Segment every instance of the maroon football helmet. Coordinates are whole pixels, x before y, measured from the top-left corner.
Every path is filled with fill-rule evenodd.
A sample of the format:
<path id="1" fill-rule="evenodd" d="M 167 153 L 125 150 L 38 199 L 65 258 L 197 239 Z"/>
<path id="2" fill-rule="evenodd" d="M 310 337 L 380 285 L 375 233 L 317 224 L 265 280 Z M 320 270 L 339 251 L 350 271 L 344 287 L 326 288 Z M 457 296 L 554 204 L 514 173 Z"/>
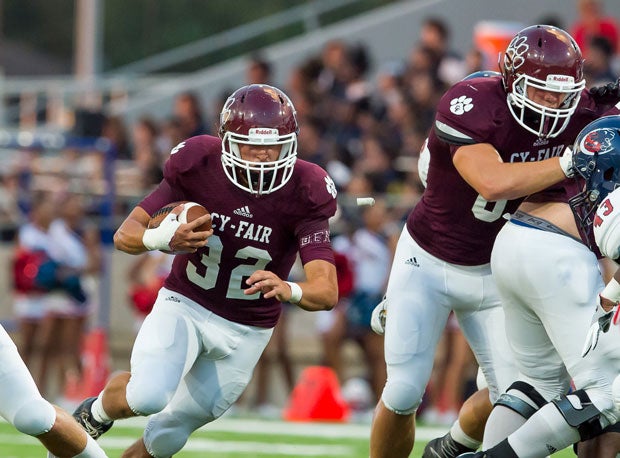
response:
<path id="1" fill-rule="evenodd" d="M 277 88 L 262 84 L 255 84 L 242 87 L 234 92 L 227 100 L 220 115 L 220 125 L 219 134 L 222 140 L 222 160 L 226 174 L 235 185 L 253 194 L 259 195 L 273 192 L 285 185 L 291 177 L 296 160 L 298 127 L 295 110 L 288 96 Z M 241 158 L 239 144 L 264 145 L 283 145 L 277 161 L 267 162 L 252 162 Z"/>
<path id="2" fill-rule="evenodd" d="M 513 116 L 525 129 L 542 137 L 556 137 L 565 129 L 578 104 L 581 92 L 585 86 L 585 80 L 583 76 L 583 59 L 579 47 L 568 33 L 556 27 L 545 25 L 535 25 L 521 30 L 510 42 L 500 64 L 504 86 L 508 95 L 507 99 L 509 108 Z M 557 108 L 549 108 L 530 99 L 529 88 L 563 93 L 562 104 Z"/>

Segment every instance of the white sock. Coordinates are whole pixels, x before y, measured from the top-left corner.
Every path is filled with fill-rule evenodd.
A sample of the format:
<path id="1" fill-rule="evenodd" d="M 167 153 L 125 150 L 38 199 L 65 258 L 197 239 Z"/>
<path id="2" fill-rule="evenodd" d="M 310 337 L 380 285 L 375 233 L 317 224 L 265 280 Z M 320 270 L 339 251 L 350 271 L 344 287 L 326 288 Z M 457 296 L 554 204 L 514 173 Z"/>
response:
<path id="1" fill-rule="evenodd" d="M 457 418 L 450 430 L 450 434 L 453 439 L 457 442 L 471 449 L 476 450 L 481 444 L 481 442 L 467 435 L 462 429 Z"/>
<path id="2" fill-rule="evenodd" d="M 513 410 L 501 405 L 496 405 L 493 409 L 487 421 L 484 433 L 484 437 L 482 447 L 484 451 L 496 445 L 522 426 L 526 422 L 525 418 Z"/>
<path id="3" fill-rule="evenodd" d="M 86 446 L 83 451 L 73 458 L 108 458 L 105 452 L 97 443 L 93 438 L 87 435 L 87 441 Z"/>
<path id="4" fill-rule="evenodd" d="M 580 436 L 576 428 L 569 425 L 554 404 L 549 403 L 544 406 L 536 413 L 520 428 L 508 437 L 508 441 L 515 452 L 520 458 L 533 458 L 551 454 L 556 450 L 561 450 L 580 440 Z"/>
<path id="5" fill-rule="evenodd" d="M 101 423 L 108 423 L 113 420 L 105 411 L 102 404 L 102 392 L 93 403 L 91 406 L 91 412 L 95 420 Z"/>

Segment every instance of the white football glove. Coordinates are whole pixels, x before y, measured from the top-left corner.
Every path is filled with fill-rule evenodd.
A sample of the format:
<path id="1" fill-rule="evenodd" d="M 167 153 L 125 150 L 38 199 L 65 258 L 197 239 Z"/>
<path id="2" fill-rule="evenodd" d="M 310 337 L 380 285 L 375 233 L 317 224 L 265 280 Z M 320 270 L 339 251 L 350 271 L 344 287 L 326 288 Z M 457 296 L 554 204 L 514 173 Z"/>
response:
<path id="1" fill-rule="evenodd" d="M 384 335 L 385 331 L 386 318 L 387 312 L 387 303 L 385 295 L 382 300 L 373 310 L 370 323 L 372 329 L 376 334 L 380 335 Z"/>
<path id="2" fill-rule="evenodd" d="M 564 173 L 568 178 L 573 177 L 575 172 L 573 167 L 573 163 L 572 156 L 573 158 L 573 153 L 570 147 L 566 147 L 566 148 L 562 154 L 559 158 L 560 167 Z"/>
<path id="3" fill-rule="evenodd" d="M 157 228 L 149 229 L 145 230 L 142 241 L 147 250 L 170 250 L 169 244 L 178 228 L 182 223 L 177 219 L 178 215 L 173 213 L 170 213 L 163 219 Z"/>
<path id="4" fill-rule="evenodd" d="M 588 332 L 582 352 L 582 357 L 584 357 L 597 346 L 599 338 L 601 332 L 605 333 L 609 330 L 613 316 L 618 306 L 617 304 L 613 308 L 606 312 L 601 305 L 599 296 L 599 302 L 595 313 L 592 319 L 592 323 Z"/>

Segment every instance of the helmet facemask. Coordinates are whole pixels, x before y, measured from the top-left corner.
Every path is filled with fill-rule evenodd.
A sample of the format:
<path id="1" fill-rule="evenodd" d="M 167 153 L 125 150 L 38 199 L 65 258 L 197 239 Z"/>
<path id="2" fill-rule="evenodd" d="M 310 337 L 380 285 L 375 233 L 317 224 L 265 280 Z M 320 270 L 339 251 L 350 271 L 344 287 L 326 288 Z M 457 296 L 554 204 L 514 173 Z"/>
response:
<path id="1" fill-rule="evenodd" d="M 254 195 L 262 195 L 271 193 L 283 187 L 291 178 L 297 157 L 297 141 L 298 127 L 295 110 L 289 98 L 279 89 L 268 85 L 256 84 L 243 87 L 234 92 L 227 100 L 220 115 L 220 136 L 222 140 L 222 163 L 227 176 L 235 186 Z M 280 150 L 277 159 L 272 161 L 251 161 L 242 158 L 240 145 L 251 145 L 264 148 L 280 145 Z"/>
<path id="2" fill-rule="evenodd" d="M 564 131 L 579 103 L 581 93 L 586 83 L 583 77 L 583 59 L 579 47 L 568 33 L 558 28 L 546 25 L 538 25 L 525 28 L 512 39 L 499 63 L 505 90 L 507 94 L 507 104 L 514 119 L 525 129 L 541 138 L 554 138 Z M 558 94 L 561 102 L 557 108 L 551 108 L 535 101 L 531 97 L 539 90 Z"/>
<path id="3" fill-rule="evenodd" d="M 565 129 L 577 107 L 581 92 L 585 86 L 585 79 L 575 84 L 574 77 L 562 75 L 548 75 L 545 81 L 521 73 L 512 83 L 512 91 L 507 98 L 509 108 L 513 116 L 523 128 L 543 138 L 553 138 L 560 134 Z M 562 102 L 558 108 L 550 108 L 536 102 L 528 97 L 528 90 L 531 88 L 563 94 Z"/>
<path id="4" fill-rule="evenodd" d="M 256 195 L 268 194 L 277 190 L 284 186 L 292 175 L 297 153 L 297 134 L 293 133 L 282 136 L 279 135 L 277 129 L 259 128 L 251 128 L 248 135 L 237 134 L 229 131 L 224 134 L 223 140 L 223 151 L 222 160 L 225 172 L 229 179 L 239 188 Z M 255 162 L 242 159 L 239 144 L 258 145 L 282 145 L 277 161 Z"/>

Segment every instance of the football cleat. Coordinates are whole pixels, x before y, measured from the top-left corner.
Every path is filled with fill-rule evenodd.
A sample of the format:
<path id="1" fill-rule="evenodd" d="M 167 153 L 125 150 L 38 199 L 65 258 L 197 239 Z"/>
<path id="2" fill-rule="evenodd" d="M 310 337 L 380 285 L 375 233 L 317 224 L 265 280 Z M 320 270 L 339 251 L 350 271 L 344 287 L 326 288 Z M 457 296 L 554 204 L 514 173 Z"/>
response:
<path id="1" fill-rule="evenodd" d="M 96 440 L 97 439 L 111 428 L 114 422 L 113 421 L 102 423 L 95 420 L 92 415 L 91 406 L 98 397 L 91 397 L 84 400 L 75 410 L 72 415 L 74 418 L 91 437 Z"/>
<path id="2" fill-rule="evenodd" d="M 447 434 L 442 437 L 431 440 L 426 446 L 423 453 L 422 458 L 456 458 L 462 456 L 468 456 L 467 452 L 475 452 L 475 449 L 472 449 L 455 441 L 448 432 Z M 474 457 L 478 455 L 470 455 Z"/>
<path id="3" fill-rule="evenodd" d="M 483 452 L 468 452 L 457 456 L 457 458 L 485 458 L 486 456 L 487 455 Z"/>

